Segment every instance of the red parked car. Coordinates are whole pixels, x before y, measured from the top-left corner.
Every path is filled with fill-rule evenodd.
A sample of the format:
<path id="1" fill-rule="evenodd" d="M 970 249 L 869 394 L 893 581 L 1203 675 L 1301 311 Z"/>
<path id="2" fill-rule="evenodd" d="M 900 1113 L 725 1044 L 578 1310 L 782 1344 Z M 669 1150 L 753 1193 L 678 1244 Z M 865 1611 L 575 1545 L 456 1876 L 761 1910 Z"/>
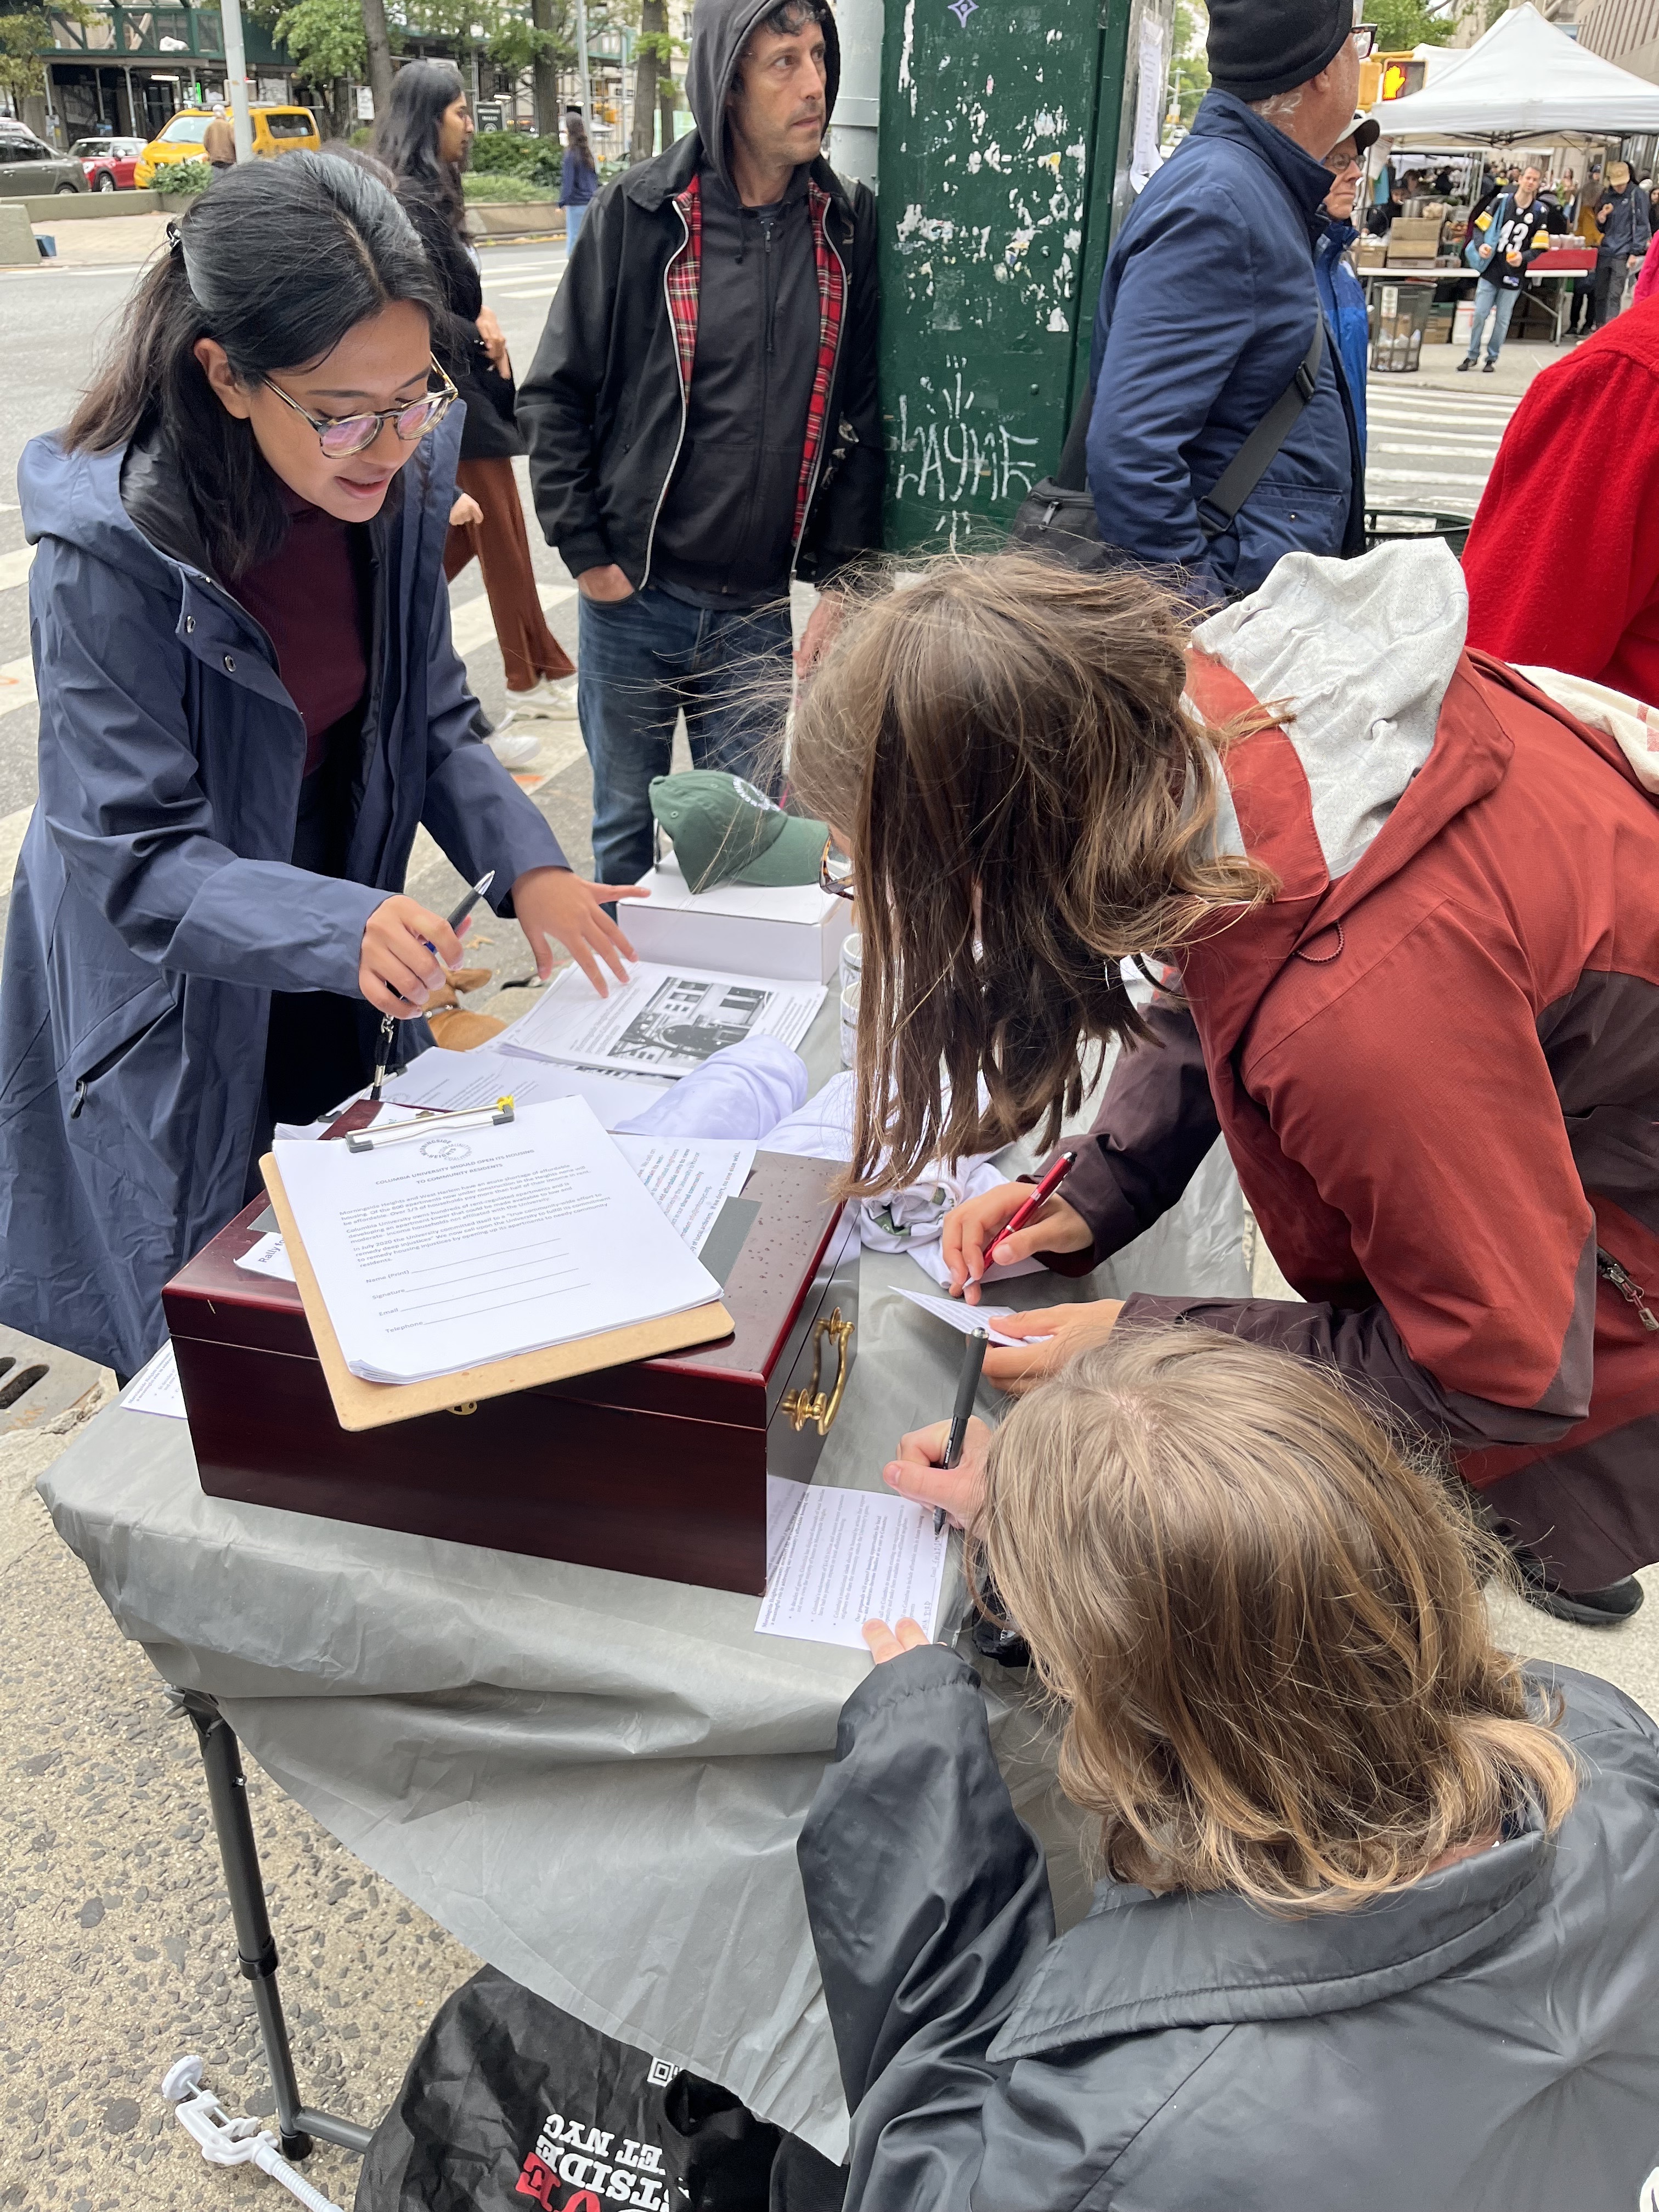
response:
<path id="1" fill-rule="evenodd" d="M 70 157 L 81 161 L 89 191 L 102 191 L 134 188 L 134 167 L 146 142 L 133 138 L 97 138 L 77 140 L 70 149 Z"/>

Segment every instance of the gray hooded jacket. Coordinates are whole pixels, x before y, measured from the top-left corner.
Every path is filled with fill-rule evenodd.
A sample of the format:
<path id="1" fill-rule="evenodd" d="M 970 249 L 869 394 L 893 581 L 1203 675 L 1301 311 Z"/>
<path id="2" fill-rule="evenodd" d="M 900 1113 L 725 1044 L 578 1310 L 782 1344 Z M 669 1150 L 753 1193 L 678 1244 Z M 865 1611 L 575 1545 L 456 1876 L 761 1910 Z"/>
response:
<path id="1" fill-rule="evenodd" d="M 1269 1917 L 1232 1893 L 1164 1895 L 1106 1881 L 1086 1918 L 1056 1941 L 1042 1853 L 1017 1818 L 993 1757 L 976 1676 L 948 1650 L 931 1646 L 878 1668 L 843 1708 L 837 1747 L 799 1844 L 806 1899 L 854 2126 L 847 2212 L 1634 2212 L 1659 2147 L 1659 1729 L 1607 1682 L 1561 1668 L 1565 1733 L 1583 1767 L 1579 1800 L 1553 1840 L 1531 1820 L 1494 1847 L 1352 1912 Z"/>

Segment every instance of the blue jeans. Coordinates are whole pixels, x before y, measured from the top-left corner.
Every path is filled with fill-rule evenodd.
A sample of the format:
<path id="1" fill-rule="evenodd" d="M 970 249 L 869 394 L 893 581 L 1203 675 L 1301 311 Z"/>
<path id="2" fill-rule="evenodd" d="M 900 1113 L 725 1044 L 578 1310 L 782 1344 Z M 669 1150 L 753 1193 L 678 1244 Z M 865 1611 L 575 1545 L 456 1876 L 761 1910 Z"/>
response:
<path id="1" fill-rule="evenodd" d="M 1487 348 L 1487 360 L 1495 362 L 1504 344 L 1520 293 L 1519 288 L 1506 288 L 1483 276 L 1475 288 L 1474 318 L 1468 357 L 1472 362 L 1479 356 L 1482 337 L 1489 319 L 1494 318 Z"/>
<path id="2" fill-rule="evenodd" d="M 676 717 L 684 708 L 693 763 L 699 769 L 729 770 L 769 789 L 774 786 L 793 673 L 791 621 L 787 602 L 731 612 L 698 609 L 650 586 L 622 601 L 608 604 L 581 599 L 579 610 L 578 712 L 594 781 L 592 839 L 595 881 L 619 884 L 635 883 L 653 865 L 653 824 L 647 793 L 652 778 L 669 773 Z"/>
<path id="3" fill-rule="evenodd" d="M 566 218 L 566 243 L 568 254 L 574 250 L 589 203 L 568 205 L 565 210 Z"/>

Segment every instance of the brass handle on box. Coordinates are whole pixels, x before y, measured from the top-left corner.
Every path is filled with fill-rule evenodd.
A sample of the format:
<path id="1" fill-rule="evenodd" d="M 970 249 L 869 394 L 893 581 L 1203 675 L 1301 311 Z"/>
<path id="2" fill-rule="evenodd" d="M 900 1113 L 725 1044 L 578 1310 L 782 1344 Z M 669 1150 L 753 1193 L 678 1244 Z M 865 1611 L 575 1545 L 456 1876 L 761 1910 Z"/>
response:
<path id="1" fill-rule="evenodd" d="M 856 1322 L 844 1319 L 838 1306 L 828 1319 L 819 1319 L 815 1327 L 812 1375 L 810 1387 L 785 1392 L 781 1402 L 782 1410 L 789 1415 L 793 1429 L 799 1432 L 810 1420 L 815 1423 L 821 1437 L 827 1436 L 838 1413 L 848 1377 L 851 1345 Z M 821 1388 L 823 1348 L 826 1337 L 836 1344 L 838 1364 L 835 1388 L 826 1401 Z"/>
<path id="2" fill-rule="evenodd" d="M 458 1416 L 465 1416 L 476 1413 L 477 1407 L 477 1401 L 462 1401 L 446 1409 L 452 1414 Z"/>

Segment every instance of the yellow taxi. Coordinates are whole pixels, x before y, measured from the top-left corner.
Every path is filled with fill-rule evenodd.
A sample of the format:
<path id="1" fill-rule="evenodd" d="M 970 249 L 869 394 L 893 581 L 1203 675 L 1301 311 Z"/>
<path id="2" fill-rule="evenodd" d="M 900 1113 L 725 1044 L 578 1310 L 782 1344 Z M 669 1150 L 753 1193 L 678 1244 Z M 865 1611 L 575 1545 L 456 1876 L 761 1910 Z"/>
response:
<path id="1" fill-rule="evenodd" d="M 171 165 L 188 160 L 203 158 L 203 141 L 212 116 L 211 110 L 191 107 L 177 111 L 157 137 L 147 143 L 134 168 L 134 185 L 141 190 L 156 184 L 158 172 Z M 319 151 L 322 141 L 314 115 L 307 107 L 259 105 L 251 107 L 254 155 L 262 158 L 300 151 Z"/>

